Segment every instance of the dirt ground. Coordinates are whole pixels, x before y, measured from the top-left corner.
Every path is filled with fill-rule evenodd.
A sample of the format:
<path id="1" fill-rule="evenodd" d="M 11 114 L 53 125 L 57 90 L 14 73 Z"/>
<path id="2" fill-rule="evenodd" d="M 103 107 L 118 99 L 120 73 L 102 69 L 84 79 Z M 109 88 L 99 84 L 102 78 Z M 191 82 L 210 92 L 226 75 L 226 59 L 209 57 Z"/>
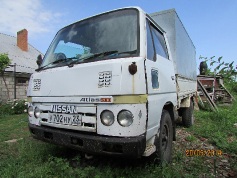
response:
<path id="1" fill-rule="evenodd" d="M 188 163 L 194 160 L 192 159 L 196 156 L 202 156 L 204 159 L 203 165 L 204 163 L 208 168 L 209 169 L 211 174 L 215 177 L 233 177 L 237 178 L 237 171 L 232 170 L 231 167 L 231 161 L 233 165 L 233 161 L 237 159 L 230 155 L 223 152 L 221 151 L 223 150 L 218 149 L 214 146 L 208 142 L 208 139 L 202 137 L 198 138 L 192 135 L 183 128 L 181 127 L 182 128 L 177 128 L 177 139 L 175 143 L 174 141 L 174 151 L 178 151 L 184 154 L 185 156 L 185 164 L 190 164 Z M 201 177 L 206 177 L 204 173 Z"/>

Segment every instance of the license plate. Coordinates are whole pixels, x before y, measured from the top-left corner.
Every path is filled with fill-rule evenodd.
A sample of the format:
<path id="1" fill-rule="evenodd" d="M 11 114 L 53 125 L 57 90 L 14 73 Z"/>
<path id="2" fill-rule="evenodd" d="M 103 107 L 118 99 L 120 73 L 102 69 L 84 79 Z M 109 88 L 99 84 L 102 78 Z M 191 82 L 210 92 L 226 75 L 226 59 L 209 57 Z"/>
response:
<path id="1" fill-rule="evenodd" d="M 50 114 L 49 121 L 47 122 L 52 123 L 67 125 L 71 125 L 76 126 L 81 125 L 81 121 L 82 119 L 81 115 L 77 115 L 61 114 L 52 114 L 51 116 Z"/>

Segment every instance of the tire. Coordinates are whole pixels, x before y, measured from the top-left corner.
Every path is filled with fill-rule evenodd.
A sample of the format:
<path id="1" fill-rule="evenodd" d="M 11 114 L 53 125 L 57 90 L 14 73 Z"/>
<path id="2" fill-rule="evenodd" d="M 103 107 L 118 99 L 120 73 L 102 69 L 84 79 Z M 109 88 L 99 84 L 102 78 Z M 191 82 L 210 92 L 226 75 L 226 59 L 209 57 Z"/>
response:
<path id="1" fill-rule="evenodd" d="M 173 128 L 171 119 L 170 115 L 168 111 L 164 110 L 162 113 L 161 120 L 159 136 L 156 137 L 155 143 L 156 147 L 156 151 L 155 153 L 158 159 L 158 160 L 161 164 L 166 163 L 170 163 L 172 159 L 172 150 L 173 132 Z"/>
<path id="2" fill-rule="evenodd" d="M 193 114 L 194 106 L 192 101 L 190 101 L 190 107 L 186 108 L 185 107 L 182 111 L 182 120 L 183 126 L 189 128 L 187 127 L 191 127 L 194 123 L 194 118 Z"/>

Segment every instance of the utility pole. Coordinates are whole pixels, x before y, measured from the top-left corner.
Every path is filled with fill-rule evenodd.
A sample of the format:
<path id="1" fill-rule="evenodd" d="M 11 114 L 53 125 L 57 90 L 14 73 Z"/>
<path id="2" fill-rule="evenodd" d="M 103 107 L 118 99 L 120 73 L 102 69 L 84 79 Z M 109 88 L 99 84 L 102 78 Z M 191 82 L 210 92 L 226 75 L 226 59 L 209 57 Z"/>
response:
<path id="1" fill-rule="evenodd" d="M 14 99 L 16 99 L 16 63 L 14 63 Z"/>
<path id="2" fill-rule="evenodd" d="M 10 67 L 14 67 L 13 73 L 14 81 L 14 99 L 16 99 L 16 63 L 13 64 L 15 65 L 10 65 L 6 68 Z"/>

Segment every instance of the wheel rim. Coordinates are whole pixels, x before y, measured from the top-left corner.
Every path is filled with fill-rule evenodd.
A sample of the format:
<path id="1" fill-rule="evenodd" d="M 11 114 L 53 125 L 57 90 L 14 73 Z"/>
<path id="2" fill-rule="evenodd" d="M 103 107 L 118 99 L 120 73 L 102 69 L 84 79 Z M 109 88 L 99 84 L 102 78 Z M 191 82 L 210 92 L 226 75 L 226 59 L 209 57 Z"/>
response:
<path id="1" fill-rule="evenodd" d="M 162 145 L 162 150 L 165 151 L 167 147 L 168 143 L 168 139 L 169 135 L 168 130 L 169 130 L 168 125 L 167 126 L 165 123 L 164 128 L 162 132 L 162 141 L 161 139 Z"/>

